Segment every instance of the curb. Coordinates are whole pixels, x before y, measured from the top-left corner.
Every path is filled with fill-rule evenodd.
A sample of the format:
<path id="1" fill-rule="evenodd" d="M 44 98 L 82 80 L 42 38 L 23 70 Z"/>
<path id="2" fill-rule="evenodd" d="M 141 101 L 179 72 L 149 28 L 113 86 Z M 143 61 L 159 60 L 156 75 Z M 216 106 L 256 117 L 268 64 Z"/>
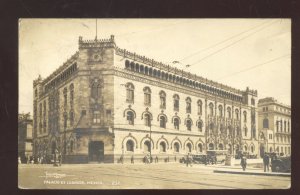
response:
<path id="1" fill-rule="evenodd" d="M 289 173 L 273 173 L 257 172 L 247 172 L 235 171 L 219 170 L 215 170 L 212 172 L 217 173 L 221 173 L 236 174 L 251 175 L 256 175 L 271 176 L 276 176 L 291 177 L 291 174 Z"/>

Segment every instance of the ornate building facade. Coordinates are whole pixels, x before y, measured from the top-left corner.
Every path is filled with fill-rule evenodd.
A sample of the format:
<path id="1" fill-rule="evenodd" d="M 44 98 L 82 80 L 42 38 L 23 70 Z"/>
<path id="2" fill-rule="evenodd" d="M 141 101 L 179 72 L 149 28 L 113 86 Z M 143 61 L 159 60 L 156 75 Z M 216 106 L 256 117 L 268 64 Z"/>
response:
<path id="1" fill-rule="evenodd" d="M 31 117 L 30 118 L 30 113 L 26 113 L 28 114 L 19 114 L 18 117 L 18 157 L 20 157 L 22 163 L 26 162 L 27 158 L 31 156 L 32 156 L 33 144 L 33 121 Z"/>
<path id="2" fill-rule="evenodd" d="M 278 154 L 290 156 L 291 154 L 291 107 L 287 105 L 281 103 L 271 97 L 267 97 L 259 100 L 258 103 L 258 121 L 259 137 L 260 147 L 261 153 L 266 152 L 274 152 Z"/>
<path id="3" fill-rule="evenodd" d="M 257 126 L 257 92 L 248 88 L 244 91 L 232 88 L 224 85 L 139 55 L 117 47 L 113 34 L 110 39 L 92 40 L 84 40 L 79 36 L 79 51 L 45 79 L 38 78 L 33 82 L 34 96 L 34 155 L 51 155 L 57 149 L 62 153 L 65 161 L 70 163 L 105 162 L 118 162 L 122 155 L 125 162 L 133 158 L 138 161 L 148 154 L 161 160 L 167 158 L 171 161 L 179 158 L 188 153 L 201 154 L 209 150 L 227 150 L 233 155 L 240 151 L 245 151 L 251 154 L 259 154 Z"/>

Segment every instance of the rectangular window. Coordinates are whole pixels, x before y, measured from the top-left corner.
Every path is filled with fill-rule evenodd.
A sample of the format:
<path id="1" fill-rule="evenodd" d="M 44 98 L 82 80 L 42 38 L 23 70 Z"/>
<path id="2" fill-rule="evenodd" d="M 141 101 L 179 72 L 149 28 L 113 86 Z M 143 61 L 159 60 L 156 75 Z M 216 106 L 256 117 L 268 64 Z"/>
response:
<path id="1" fill-rule="evenodd" d="M 98 124 L 100 123 L 100 112 L 98 111 L 94 111 L 93 118 L 93 123 Z"/>

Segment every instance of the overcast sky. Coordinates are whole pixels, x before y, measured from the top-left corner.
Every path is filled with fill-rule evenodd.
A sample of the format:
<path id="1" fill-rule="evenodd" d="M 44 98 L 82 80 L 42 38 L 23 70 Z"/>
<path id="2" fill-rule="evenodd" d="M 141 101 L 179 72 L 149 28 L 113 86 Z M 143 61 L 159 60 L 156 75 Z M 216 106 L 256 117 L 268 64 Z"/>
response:
<path id="1" fill-rule="evenodd" d="M 258 98 L 272 97 L 285 104 L 291 105 L 291 21 L 287 19 L 103 19 L 98 19 L 98 38 L 109 38 L 111 34 L 115 35 L 115 40 L 118 47 L 143 55 L 212 80 L 225 84 L 238 89 L 245 90 L 247 86 L 258 91 Z M 83 35 L 83 39 L 94 39 L 96 34 L 96 19 L 21 19 L 19 25 L 19 112 L 33 112 L 33 80 L 37 78 L 39 74 L 44 78 L 48 76 L 78 50 L 78 37 Z M 181 62 L 173 65 L 172 61 Z"/>

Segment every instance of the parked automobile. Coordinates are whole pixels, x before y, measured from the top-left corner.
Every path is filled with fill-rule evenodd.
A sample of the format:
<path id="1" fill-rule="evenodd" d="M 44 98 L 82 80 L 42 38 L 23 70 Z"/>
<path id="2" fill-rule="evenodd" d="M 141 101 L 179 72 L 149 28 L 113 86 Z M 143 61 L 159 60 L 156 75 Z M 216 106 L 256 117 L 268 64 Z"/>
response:
<path id="1" fill-rule="evenodd" d="M 207 153 L 207 158 L 208 162 L 214 164 L 221 163 L 225 162 L 225 159 L 228 152 L 228 150 L 208 150 Z"/>
<path id="2" fill-rule="evenodd" d="M 272 162 L 271 166 L 272 172 L 291 172 L 291 157 L 289 156 L 287 157 L 277 157 L 277 159 L 272 160 Z"/>

